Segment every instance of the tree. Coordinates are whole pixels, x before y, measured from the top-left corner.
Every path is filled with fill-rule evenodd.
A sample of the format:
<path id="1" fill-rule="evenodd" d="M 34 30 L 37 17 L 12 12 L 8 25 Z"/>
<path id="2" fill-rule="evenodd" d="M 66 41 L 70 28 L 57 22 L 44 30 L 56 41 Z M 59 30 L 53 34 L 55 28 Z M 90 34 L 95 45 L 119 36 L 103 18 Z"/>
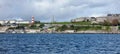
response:
<path id="1" fill-rule="evenodd" d="M 63 25 L 60 30 L 63 31 L 67 29 L 68 27 L 65 25 Z"/>
<path id="2" fill-rule="evenodd" d="M 74 26 L 74 30 L 77 31 L 81 28 L 78 26 Z"/>
<path id="3" fill-rule="evenodd" d="M 3 25 L 1 24 L 0 24 L 1 27 Z"/>
<path id="4" fill-rule="evenodd" d="M 120 26 L 118 28 L 120 31 Z"/>
<path id="5" fill-rule="evenodd" d="M 33 29 L 37 29 L 39 28 L 35 25 L 32 25 L 28 28 Z"/>
<path id="6" fill-rule="evenodd" d="M 35 24 L 40 24 L 40 21 L 35 21 Z"/>
<path id="7" fill-rule="evenodd" d="M 17 29 L 25 29 L 25 27 L 24 26 L 20 26 L 20 25 L 15 28 Z"/>
<path id="8" fill-rule="evenodd" d="M 46 25 L 42 24 L 39 24 L 41 25 L 38 27 L 42 28 Z"/>
<path id="9" fill-rule="evenodd" d="M 76 26 L 72 25 L 71 24 L 70 29 L 74 30 L 74 27 Z"/>

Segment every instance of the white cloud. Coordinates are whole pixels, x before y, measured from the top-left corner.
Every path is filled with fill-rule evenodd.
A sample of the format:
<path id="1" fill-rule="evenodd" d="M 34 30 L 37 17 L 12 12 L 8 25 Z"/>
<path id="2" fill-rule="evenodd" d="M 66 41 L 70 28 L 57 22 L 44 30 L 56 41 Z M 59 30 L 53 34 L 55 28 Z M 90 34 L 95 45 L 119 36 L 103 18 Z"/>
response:
<path id="1" fill-rule="evenodd" d="M 15 20 L 20 21 L 25 20 L 23 18 L 19 17 L 15 17 L 11 18 L 11 20 Z"/>
<path id="2" fill-rule="evenodd" d="M 106 14 L 93 14 L 88 17 L 95 17 L 106 16 Z"/>
<path id="3" fill-rule="evenodd" d="M 109 13 L 120 13 L 120 7 L 119 9 L 120 1 L 120 0 L 0 0 L 0 19 L 16 17 L 21 17 L 25 19 L 29 19 L 27 20 L 31 19 L 31 16 L 34 15 L 36 19 L 36 20 L 49 21 L 51 21 L 47 19 L 49 19 L 54 15 L 56 19 L 56 20 L 61 21 L 63 21 L 64 18 L 64 21 L 68 21 L 68 19 L 70 19 L 83 16 L 98 16 L 103 15 Z"/>
<path id="4" fill-rule="evenodd" d="M 34 7 L 39 10 L 45 10 L 49 8 L 51 6 L 49 2 L 47 1 L 43 1 L 41 2 L 34 2 Z"/>

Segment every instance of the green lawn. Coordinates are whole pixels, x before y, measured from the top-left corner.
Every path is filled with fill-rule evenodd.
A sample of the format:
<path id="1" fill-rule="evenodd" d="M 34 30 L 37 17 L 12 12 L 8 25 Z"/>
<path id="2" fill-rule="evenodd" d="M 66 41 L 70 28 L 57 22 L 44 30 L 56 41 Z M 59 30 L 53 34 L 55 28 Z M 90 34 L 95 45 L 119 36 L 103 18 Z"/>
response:
<path id="1" fill-rule="evenodd" d="M 91 22 L 75 22 L 71 24 L 80 25 L 91 25 Z"/>
<path id="2" fill-rule="evenodd" d="M 21 26 L 29 26 L 29 24 L 18 24 Z"/>
<path id="3" fill-rule="evenodd" d="M 102 28 L 102 26 L 73 26 L 67 27 L 65 26 L 63 27 L 64 26 L 60 27 L 56 30 L 74 30 L 79 31 L 92 30 L 101 30 Z"/>
<path id="4" fill-rule="evenodd" d="M 51 24 L 68 24 L 79 25 L 91 25 L 91 22 L 73 22 L 75 23 L 69 22 L 56 22 Z"/>
<path id="5" fill-rule="evenodd" d="M 80 26 L 78 30 L 101 30 L 102 28 L 102 26 L 81 26 L 81 28 Z"/>

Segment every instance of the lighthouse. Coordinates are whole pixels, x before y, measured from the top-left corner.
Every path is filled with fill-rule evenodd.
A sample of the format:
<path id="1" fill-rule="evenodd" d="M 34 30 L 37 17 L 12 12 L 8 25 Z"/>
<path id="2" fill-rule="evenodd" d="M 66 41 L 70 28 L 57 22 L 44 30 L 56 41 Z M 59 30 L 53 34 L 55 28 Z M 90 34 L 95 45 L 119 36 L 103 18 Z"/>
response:
<path id="1" fill-rule="evenodd" d="M 33 25 L 35 21 L 34 20 L 34 16 L 32 16 L 32 19 L 31 24 Z"/>

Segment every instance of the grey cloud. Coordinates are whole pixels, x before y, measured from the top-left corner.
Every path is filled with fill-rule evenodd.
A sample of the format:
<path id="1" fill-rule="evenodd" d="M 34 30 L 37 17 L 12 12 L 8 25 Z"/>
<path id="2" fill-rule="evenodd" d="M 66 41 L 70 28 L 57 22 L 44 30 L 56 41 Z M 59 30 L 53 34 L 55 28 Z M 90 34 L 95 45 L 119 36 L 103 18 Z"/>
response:
<path id="1" fill-rule="evenodd" d="M 68 21 L 73 18 L 84 16 L 99 15 L 103 15 L 109 13 L 120 13 L 120 11 L 118 10 L 120 10 L 119 6 L 120 4 L 120 0 L 0 0 L 0 19 L 9 19 L 15 17 L 20 17 L 26 20 L 31 20 L 31 17 L 32 15 L 36 17 L 35 18 L 36 20 L 45 21 L 51 21 L 49 20 L 53 17 L 51 16 L 55 16 L 55 19 L 58 21 Z"/>

